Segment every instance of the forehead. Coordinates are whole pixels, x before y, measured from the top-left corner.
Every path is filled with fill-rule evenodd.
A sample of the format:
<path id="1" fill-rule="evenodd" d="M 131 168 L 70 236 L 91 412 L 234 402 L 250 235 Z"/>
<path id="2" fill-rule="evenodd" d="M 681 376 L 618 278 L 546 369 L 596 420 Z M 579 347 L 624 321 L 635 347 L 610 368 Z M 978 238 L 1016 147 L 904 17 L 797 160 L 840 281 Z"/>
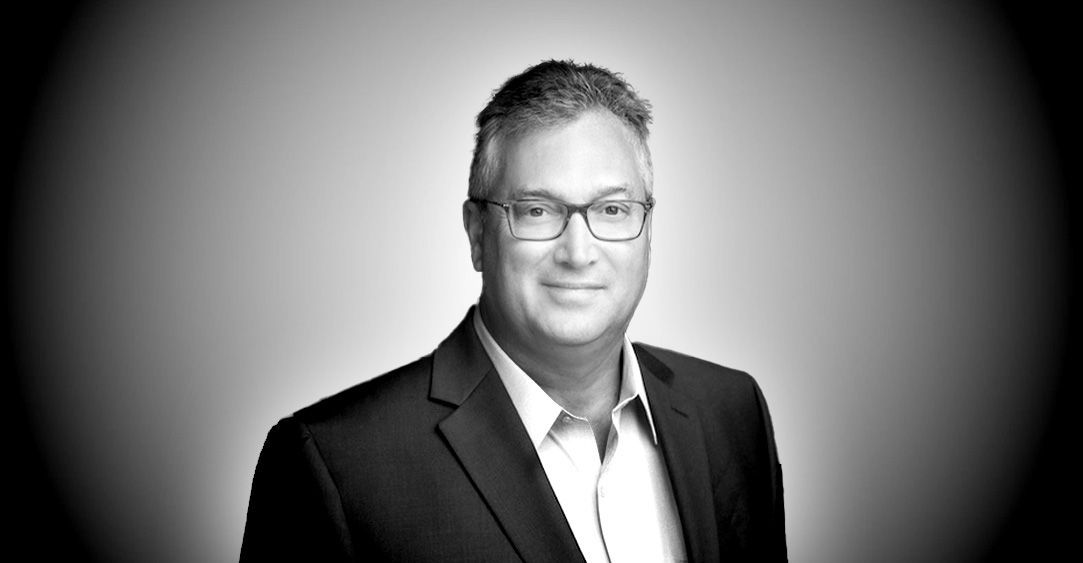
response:
<path id="1" fill-rule="evenodd" d="M 512 199 L 529 195 L 543 195 L 573 202 L 587 202 L 601 196 L 615 193 L 639 200 L 645 196 L 645 189 L 638 165 L 633 134 L 626 125 L 608 111 L 587 112 L 571 122 L 542 130 L 534 131 L 508 141 L 505 145 L 502 158 L 504 164 L 499 185 L 499 198 Z"/>

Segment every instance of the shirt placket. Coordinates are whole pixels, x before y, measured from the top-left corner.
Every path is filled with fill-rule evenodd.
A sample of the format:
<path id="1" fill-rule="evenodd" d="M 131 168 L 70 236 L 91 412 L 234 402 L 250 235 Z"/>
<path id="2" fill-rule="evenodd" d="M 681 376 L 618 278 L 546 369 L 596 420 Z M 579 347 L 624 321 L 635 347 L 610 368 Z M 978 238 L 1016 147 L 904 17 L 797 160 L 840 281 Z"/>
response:
<path id="1" fill-rule="evenodd" d="M 591 426 L 587 420 L 564 412 L 559 417 L 550 434 L 554 442 L 564 454 L 568 464 L 568 476 L 574 480 L 575 499 L 567 499 L 575 504 L 579 504 L 589 511 L 584 514 L 594 515 L 593 522 L 584 522 L 584 524 L 594 526 L 597 536 L 589 537 L 577 537 L 584 555 L 589 563 L 608 563 L 609 559 L 597 518 L 598 510 L 596 487 L 601 466 L 601 462 Z"/>

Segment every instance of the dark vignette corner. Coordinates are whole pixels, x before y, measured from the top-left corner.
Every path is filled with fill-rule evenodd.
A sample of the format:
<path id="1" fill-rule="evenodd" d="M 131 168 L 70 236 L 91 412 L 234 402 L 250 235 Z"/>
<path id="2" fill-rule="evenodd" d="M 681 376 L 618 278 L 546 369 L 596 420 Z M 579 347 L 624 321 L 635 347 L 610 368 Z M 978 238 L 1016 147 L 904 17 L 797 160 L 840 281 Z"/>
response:
<path id="1" fill-rule="evenodd" d="M 23 181 L 22 166 L 27 137 L 32 128 L 39 102 L 67 33 L 86 10 L 77 2 L 58 1 L 45 3 L 17 3 L 5 10 L 7 67 L 5 85 L 5 134 L 4 190 L 0 195 L 0 374 L 4 386 L 0 408 L 7 439 L 4 473 L 8 484 L 7 507 L 10 523 L 5 526 L 5 551 L 38 560 L 87 561 L 94 559 L 89 546 L 70 516 L 71 512 L 55 486 L 34 431 L 24 398 L 24 380 L 33 376 L 20 353 L 20 336 L 14 313 L 15 300 L 22 289 L 16 286 L 19 252 L 17 224 L 21 198 L 27 188 Z"/>
<path id="2" fill-rule="evenodd" d="M 1011 37 L 1015 40 L 1040 103 L 1047 133 L 1052 141 L 1058 181 L 1052 198 L 1060 206 L 1054 218 L 1062 247 L 1058 269 L 1063 294 L 1059 298 L 1062 313 L 1057 317 L 1059 341 L 1048 343 L 1052 353 L 1048 365 L 1056 371 L 1056 384 L 1041 439 L 1020 491 L 1002 525 L 981 556 L 981 561 L 1050 561 L 1062 559 L 1062 554 L 1074 552 L 1080 519 L 1077 515 L 1080 498 L 1079 478 L 1081 466 L 1073 452 L 1078 443 L 1079 413 L 1080 334 L 1079 263 L 1081 244 L 1079 222 L 1081 215 L 1078 183 L 1080 178 L 1080 104 L 1083 94 L 1074 77 L 1078 74 L 1080 37 L 1068 4 L 1019 0 L 1004 0 L 993 4 Z"/>

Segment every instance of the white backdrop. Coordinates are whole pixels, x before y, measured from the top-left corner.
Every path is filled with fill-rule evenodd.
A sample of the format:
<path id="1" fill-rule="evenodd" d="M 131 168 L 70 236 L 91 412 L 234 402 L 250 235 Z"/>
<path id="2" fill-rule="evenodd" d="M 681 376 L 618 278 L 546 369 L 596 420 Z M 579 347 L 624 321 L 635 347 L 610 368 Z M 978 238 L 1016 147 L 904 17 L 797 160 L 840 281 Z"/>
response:
<path id="1" fill-rule="evenodd" d="M 546 58 L 572 58 L 620 71 L 656 107 L 652 138 L 657 196 L 652 274 L 630 336 L 749 371 L 760 381 L 772 410 L 786 481 L 790 558 L 810 562 L 953 560 L 977 552 L 1002 521 L 1031 452 L 1052 379 L 1045 362 L 1057 294 L 1046 139 L 1018 55 L 1000 22 L 986 11 L 927 2 L 648 3 L 551 1 L 541 5 L 490 3 L 344 3 L 190 2 L 175 6 L 118 5 L 85 11 L 64 43 L 29 145 L 28 197 L 15 216 L 21 258 L 19 326 L 33 370 L 26 400 L 71 514 L 102 554 L 123 561 L 229 561 L 238 554 L 253 469 L 267 429 L 293 410 L 428 353 L 452 329 L 479 294 L 458 209 L 466 193 L 474 117 L 502 80 Z"/>

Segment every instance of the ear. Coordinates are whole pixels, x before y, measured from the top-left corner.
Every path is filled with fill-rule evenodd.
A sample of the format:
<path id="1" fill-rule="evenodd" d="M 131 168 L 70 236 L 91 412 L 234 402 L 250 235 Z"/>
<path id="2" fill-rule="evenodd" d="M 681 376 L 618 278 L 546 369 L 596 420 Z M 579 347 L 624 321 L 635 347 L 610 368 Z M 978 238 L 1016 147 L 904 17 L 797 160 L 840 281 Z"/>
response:
<path id="1" fill-rule="evenodd" d="M 463 223 L 469 240 L 472 263 L 475 271 L 481 272 L 482 268 L 484 249 L 483 237 L 484 231 L 484 214 L 486 210 L 483 206 L 467 200 L 463 204 Z"/>

